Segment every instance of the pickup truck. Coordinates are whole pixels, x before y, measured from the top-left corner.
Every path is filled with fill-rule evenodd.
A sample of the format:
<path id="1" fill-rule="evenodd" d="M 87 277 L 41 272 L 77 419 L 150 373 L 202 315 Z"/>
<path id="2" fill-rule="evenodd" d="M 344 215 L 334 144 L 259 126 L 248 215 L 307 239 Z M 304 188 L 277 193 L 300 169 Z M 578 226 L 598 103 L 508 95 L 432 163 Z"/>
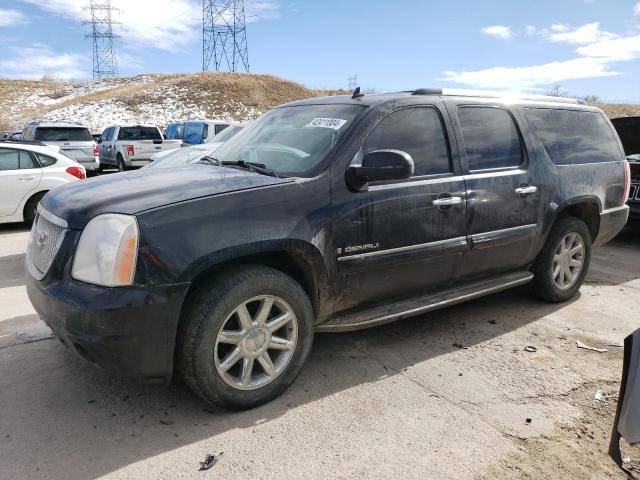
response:
<path id="1" fill-rule="evenodd" d="M 115 166 L 120 171 L 136 167 L 141 167 L 149 163 L 152 155 L 161 151 L 181 148 L 181 140 L 164 140 L 160 129 L 156 126 L 134 125 L 115 125 L 106 128 L 102 133 L 98 142 L 101 170 L 107 166 Z"/>

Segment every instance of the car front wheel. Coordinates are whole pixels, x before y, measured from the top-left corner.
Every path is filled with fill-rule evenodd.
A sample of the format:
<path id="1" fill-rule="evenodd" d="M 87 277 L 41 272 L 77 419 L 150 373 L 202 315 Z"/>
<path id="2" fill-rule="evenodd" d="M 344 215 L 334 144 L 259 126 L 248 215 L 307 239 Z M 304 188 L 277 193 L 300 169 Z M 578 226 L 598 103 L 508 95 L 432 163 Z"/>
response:
<path id="1" fill-rule="evenodd" d="M 231 269 L 218 276 L 216 280 L 206 282 L 189 295 L 179 331 L 177 357 L 177 367 L 188 386 L 205 401 L 230 409 L 240 410 L 254 407 L 270 401 L 288 388 L 300 371 L 310 351 L 313 339 L 313 311 L 308 296 L 297 282 L 281 271 L 266 267 L 253 266 Z"/>

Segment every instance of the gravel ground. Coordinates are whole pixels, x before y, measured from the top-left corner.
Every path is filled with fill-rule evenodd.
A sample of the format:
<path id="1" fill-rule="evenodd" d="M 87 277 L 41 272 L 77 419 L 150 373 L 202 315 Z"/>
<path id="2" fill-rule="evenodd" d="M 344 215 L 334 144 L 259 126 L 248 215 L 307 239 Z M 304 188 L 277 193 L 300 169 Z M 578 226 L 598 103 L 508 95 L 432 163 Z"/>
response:
<path id="1" fill-rule="evenodd" d="M 264 406 L 241 414 L 216 410 L 200 402 L 179 382 L 168 387 L 143 385 L 111 376 L 75 358 L 55 339 L 31 308 L 24 286 L 23 262 L 27 233 L 20 225 L 0 226 L 0 476 L 13 479 L 54 478 L 69 479 L 100 478 L 340 479 L 603 478 L 625 478 L 606 454 L 619 389 L 623 338 L 640 325 L 640 228 L 629 228 L 613 242 L 595 252 L 587 282 L 574 302 L 554 306 L 531 299 L 525 287 L 379 328 L 354 333 L 317 335 L 312 355 L 297 382 L 283 396 Z M 211 470 L 198 473 L 199 463 L 207 453 L 224 454 Z M 576 348 L 576 340 L 609 350 L 601 353 Z M 640 449 L 627 447 L 624 454 L 640 460 Z M 537 347 L 535 353 L 524 351 L 525 346 Z"/>

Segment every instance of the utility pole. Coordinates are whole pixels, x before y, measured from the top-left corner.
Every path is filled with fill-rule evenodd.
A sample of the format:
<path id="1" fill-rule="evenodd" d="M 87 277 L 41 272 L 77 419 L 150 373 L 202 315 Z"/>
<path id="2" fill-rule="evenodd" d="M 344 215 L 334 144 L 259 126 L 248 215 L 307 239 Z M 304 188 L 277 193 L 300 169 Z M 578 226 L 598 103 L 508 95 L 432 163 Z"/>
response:
<path id="1" fill-rule="evenodd" d="M 244 71 L 249 72 L 248 49 L 247 45 L 244 0 L 203 0 L 203 60 L 202 71 L 208 71 L 212 69 L 216 71 L 225 70 L 232 72 Z"/>
<path id="2" fill-rule="evenodd" d="M 358 86 L 358 75 L 356 74 L 348 77 L 348 88 L 351 92 L 352 91 Z"/>
<path id="3" fill-rule="evenodd" d="M 91 26 L 91 33 L 86 34 L 84 37 L 92 39 L 93 47 L 93 79 L 100 79 L 106 77 L 118 77 L 117 59 L 113 40 L 121 37 L 113 33 L 113 25 L 121 23 L 112 21 L 112 12 L 119 9 L 111 7 L 111 0 L 90 0 L 89 5 L 82 9 L 90 11 L 91 19 L 82 23 Z"/>

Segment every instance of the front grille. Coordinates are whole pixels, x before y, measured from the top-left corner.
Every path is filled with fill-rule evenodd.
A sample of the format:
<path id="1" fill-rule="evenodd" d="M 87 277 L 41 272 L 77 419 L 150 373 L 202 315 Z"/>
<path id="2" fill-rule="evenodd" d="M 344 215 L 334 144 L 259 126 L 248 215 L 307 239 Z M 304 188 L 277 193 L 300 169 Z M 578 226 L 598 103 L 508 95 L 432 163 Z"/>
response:
<path id="1" fill-rule="evenodd" d="M 57 219 L 47 212 L 40 208 L 32 229 L 29 250 L 29 254 L 30 260 L 37 270 L 43 275 L 47 273 L 56 255 L 64 237 L 66 230 L 63 221 Z"/>
<path id="2" fill-rule="evenodd" d="M 630 187 L 629 195 L 628 199 L 631 200 L 640 200 L 640 184 L 631 184 Z"/>

